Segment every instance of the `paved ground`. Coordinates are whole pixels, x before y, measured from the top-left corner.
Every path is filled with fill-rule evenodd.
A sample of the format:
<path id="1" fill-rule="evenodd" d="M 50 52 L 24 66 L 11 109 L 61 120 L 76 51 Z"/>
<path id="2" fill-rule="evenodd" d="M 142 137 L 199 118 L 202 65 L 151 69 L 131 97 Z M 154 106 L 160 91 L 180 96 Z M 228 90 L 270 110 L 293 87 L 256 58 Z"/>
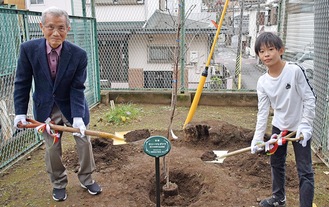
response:
<path id="1" fill-rule="evenodd" d="M 258 78 L 264 73 L 264 70 L 261 70 L 259 66 L 257 66 L 257 62 L 256 58 L 249 56 L 244 56 L 242 57 L 241 66 L 241 71 L 242 75 L 241 79 L 242 81 L 242 85 L 241 89 L 254 90 L 256 90 L 256 86 Z M 216 62 L 219 63 L 224 64 L 226 68 L 230 71 L 231 76 L 234 76 L 235 72 L 236 64 L 236 57 L 237 57 L 235 48 L 227 47 L 220 47 L 217 53 L 213 54 L 215 55 Z"/>

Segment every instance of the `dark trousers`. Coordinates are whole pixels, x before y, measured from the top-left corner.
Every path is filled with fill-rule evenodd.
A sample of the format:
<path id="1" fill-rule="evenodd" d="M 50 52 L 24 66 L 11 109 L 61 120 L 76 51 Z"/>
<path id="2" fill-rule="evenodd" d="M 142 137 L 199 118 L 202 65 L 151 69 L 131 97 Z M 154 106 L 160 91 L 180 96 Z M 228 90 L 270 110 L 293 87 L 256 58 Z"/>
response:
<path id="1" fill-rule="evenodd" d="M 298 142 L 292 142 L 294 151 L 299 181 L 299 195 L 300 207 L 312 207 L 313 200 L 314 196 L 314 174 L 312 166 L 312 161 L 311 140 L 309 140 L 306 147 L 304 147 Z M 287 151 L 287 144 L 279 146 L 276 152 L 271 156 L 270 161 L 271 165 L 272 181 L 272 192 L 274 196 L 281 199 L 285 199 L 285 171 Z M 273 126 L 272 130 L 272 134 L 280 134 L 281 131 L 277 128 Z"/>

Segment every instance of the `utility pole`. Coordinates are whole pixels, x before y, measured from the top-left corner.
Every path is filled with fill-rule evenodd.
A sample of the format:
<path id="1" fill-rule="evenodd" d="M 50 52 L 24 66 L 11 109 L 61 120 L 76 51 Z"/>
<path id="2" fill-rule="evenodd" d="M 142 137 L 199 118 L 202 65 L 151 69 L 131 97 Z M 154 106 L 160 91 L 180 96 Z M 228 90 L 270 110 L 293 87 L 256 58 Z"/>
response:
<path id="1" fill-rule="evenodd" d="M 180 18 L 181 29 L 179 41 L 180 41 L 180 67 L 181 73 L 180 78 L 181 80 L 180 93 L 184 93 L 185 91 L 185 85 L 184 81 L 185 71 L 185 0 L 180 0 L 179 7 L 180 14 L 178 18 Z"/>
<path id="2" fill-rule="evenodd" d="M 256 25 L 256 38 L 257 36 L 258 31 L 259 33 L 260 18 L 260 0 L 258 0 L 257 5 L 257 10 Z"/>
<path id="3" fill-rule="evenodd" d="M 260 0 L 258 0 L 257 9 L 257 15 L 256 20 L 257 18 L 256 23 L 256 32 L 255 41 L 257 38 L 257 36 L 259 32 L 260 18 Z M 257 65 L 259 62 L 259 58 L 256 54 Z"/>
<path id="4" fill-rule="evenodd" d="M 243 15 L 244 0 L 241 0 L 240 7 L 240 21 L 239 30 L 238 43 L 237 54 L 236 61 L 235 74 L 235 78 L 238 78 L 238 89 L 241 89 L 241 69 L 242 51 L 242 37 Z"/>

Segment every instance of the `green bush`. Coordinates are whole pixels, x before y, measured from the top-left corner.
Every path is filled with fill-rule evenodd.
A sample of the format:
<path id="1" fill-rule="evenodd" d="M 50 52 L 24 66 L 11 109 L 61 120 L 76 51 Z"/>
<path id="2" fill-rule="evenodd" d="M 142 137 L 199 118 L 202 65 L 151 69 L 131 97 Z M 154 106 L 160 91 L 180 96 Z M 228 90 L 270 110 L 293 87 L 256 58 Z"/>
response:
<path id="1" fill-rule="evenodd" d="M 136 119 L 141 111 L 141 109 L 137 108 L 132 104 L 122 104 L 117 106 L 116 106 L 108 112 L 107 111 L 106 116 L 107 122 L 118 125 L 127 123 L 128 122 L 134 119 Z"/>

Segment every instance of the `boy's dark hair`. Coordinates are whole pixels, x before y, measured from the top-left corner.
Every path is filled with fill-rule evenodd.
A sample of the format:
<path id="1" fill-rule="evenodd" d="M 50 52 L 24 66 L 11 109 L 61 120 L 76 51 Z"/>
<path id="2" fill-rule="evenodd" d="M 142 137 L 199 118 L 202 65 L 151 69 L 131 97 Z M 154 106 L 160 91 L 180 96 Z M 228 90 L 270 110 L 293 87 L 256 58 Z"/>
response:
<path id="1" fill-rule="evenodd" d="M 278 50 L 284 47 L 283 44 L 283 43 L 279 36 L 276 35 L 270 32 L 264 32 L 260 34 L 256 40 L 255 47 L 255 52 L 257 55 L 258 56 L 261 46 L 265 45 L 265 46 L 269 47 L 273 47 L 273 46 Z"/>

